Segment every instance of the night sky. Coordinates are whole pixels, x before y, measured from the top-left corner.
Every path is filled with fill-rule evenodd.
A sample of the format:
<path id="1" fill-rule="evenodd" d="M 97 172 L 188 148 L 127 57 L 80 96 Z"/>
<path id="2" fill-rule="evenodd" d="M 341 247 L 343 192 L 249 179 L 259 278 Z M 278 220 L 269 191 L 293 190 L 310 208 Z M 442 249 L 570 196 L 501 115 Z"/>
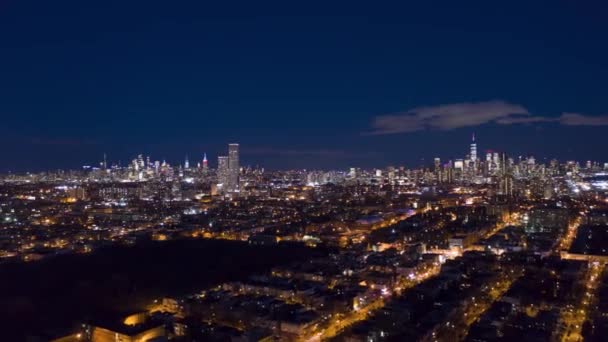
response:
<path id="1" fill-rule="evenodd" d="M 206 151 L 214 168 L 218 153 L 225 153 L 229 142 L 240 142 L 242 163 L 275 169 L 415 166 L 432 161 L 432 157 L 463 158 L 473 132 L 477 137 L 479 150 L 505 151 L 514 156 L 530 154 L 550 158 L 608 161 L 608 6 L 605 1 L 416 1 L 419 5 L 382 2 L 298 1 L 265 2 L 199 1 L 44 1 L 0 0 L 0 141 L 2 148 L 0 171 L 15 171 L 74 168 L 99 162 L 106 151 L 109 160 L 127 162 L 139 153 L 174 163 L 181 162 L 187 153 L 194 164 Z"/>

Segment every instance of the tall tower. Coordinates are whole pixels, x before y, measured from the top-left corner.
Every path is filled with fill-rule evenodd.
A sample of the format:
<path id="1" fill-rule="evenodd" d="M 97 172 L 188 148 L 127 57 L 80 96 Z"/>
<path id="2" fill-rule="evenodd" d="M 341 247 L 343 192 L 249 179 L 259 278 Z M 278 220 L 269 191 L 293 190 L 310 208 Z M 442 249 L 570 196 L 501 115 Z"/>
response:
<path id="1" fill-rule="evenodd" d="M 145 167 L 144 159 L 142 154 L 139 154 L 137 158 L 138 171 L 139 170 L 143 170 Z"/>
<path id="2" fill-rule="evenodd" d="M 475 162 L 477 159 L 477 147 L 475 139 L 475 134 L 473 133 L 472 137 L 472 141 L 470 145 L 470 158 L 472 162 Z"/>
<path id="3" fill-rule="evenodd" d="M 500 154 L 500 173 L 498 185 L 498 194 L 507 197 L 513 197 L 513 177 L 511 173 L 510 167 L 508 163 L 507 157 L 505 153 Z"/>
<path id="4" fill-rule="evenodd" d="M 189 169 L 189 160 L 187 155 L 186 154 L 184 165 L 184 169 L 187 169 L 185 170 Z"/>
<path id="5" fill-rule="evenodd" d="M 228 145 L 228 149 L 229 181 L 229 191 L 237 191 L 239 186 L 239 176 L 240 172 L 239 157 L 239 144 L 233 143 Z"/>
<path id="6" fill-rule="evenodd" d="M 229 160 L 227 156 L 218 156 L 217 179 L 219 184 L 222 184 L 222 189 L 225 190 L 229 190 Z"/>
<path id="7" fill-rule="evenodd" d="M 101 170 L 106 170 L 107 168 L 107 160 L 106 153 L 103 154 L 103 159 L 99 164 Z"/>
<path id="8" fill-rule="evenodd" d="M 203 173 L 207 173 L 208 169 L 208 162 L 207 158 L 206 153 L 204 153 L 204 157 L 202 163 L 202 169 Z"/>

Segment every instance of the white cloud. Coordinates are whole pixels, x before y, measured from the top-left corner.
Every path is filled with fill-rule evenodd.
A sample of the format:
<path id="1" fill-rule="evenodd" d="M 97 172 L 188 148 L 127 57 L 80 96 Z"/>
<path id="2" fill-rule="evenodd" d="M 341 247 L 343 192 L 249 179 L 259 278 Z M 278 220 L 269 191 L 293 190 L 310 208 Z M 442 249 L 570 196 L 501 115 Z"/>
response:
<path id="1" fill-rule="evenodd" d="M 542 122 L 554 122 L 559 119 L 537 116 L 509 116 L 511 117 L 506 117 L 495 120 L 496 123 L 504 125 L 519 124 L 526 124 Z"/>
<path id="2" fill-rule="evenodd" d="M 608 115 L 598 116 L 590 116 L 577 113 L 571 113 L 565 112 L 560 116 L 559 121 L 562 125 L 577 126 L 604 126 L 608 125 Z"/>
<path id="3" fill-rule="evenodd" d="M 477 126 L 489 123 L 495 123 L 503 125 L 540 123 L 545 122 L 553 122 L 569 126 L 601 126 L 608 125 L 608 115 L 600 116 L 590 116 L 577 113 L 563 113 L 558 117 L 532 116 L 524 106 L 499 100 L 473 103 L 460 103 L 414 108 L 402 113 L 390 114 L 377 116 L 373 121 L 371 130 L 364 135 L 381 135 L 412 132 L 424 130 L 450 130 L 459 128 Z"/>
<path id="4" fill-rule="evenodd" d="M 523 106 L 502 101 L 501 100 L 473 103 L 462 103 L 425 107 L 420 107 L 409 110 L 403 113 L 377 116 L 372 124 L 372 130 L 369 134 L 376 135 L 412 132 L 426 129 L 449 130 L 463 127 L 476 126 L 502 119 L 512 118 L 516 115 L 529 115 L 528 110 Z"/>

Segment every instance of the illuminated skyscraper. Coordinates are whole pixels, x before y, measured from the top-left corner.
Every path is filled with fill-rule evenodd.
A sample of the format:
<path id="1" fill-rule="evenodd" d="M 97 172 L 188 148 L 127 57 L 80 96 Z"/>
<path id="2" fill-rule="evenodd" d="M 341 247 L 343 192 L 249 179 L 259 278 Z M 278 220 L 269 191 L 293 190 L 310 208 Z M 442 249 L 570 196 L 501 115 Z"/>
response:
<path id="1" fill-rule="evenodd" d="M 217 175 L 218 185 L 222 185 L 221 186 L 222 191 L 226 191 L 228 190 L 229 176 L 229 161 L 227 156 L 219 156 L 218 159 Z"/>
<path id="2" fill-rule="evenodd" d="M 470 145 L 470 159 L 473 163 L 474 162 L 477 160 L 477 146 L 475 140 L 475 136 L 473 133 L 472 138 L 472 142 Z"/>
<path id="3" fill-rule="evenodd" d="M 204 157 L 202 161 L 202 169 L 203 173 L 207 173 L 208 171 L 208 162 L 207 157 L 205 152 Z"/>
<path id="4" fill-rule="evenodd" d="M 143 170 L 145 167 L 144 159 L 142 154 L 139 154 L 137 158 L 138 171 L 139 170 Z"/>
<path id="5" fill-rule="evenodd" d="M 511 173 L 510 166 L 507 157 L 505 153 L 501 153 L 500 158 L 500 172 L 498 184 L 498 194 L 507 197 L 513 197 L 513 177 Z"/>
<path id="6" fill-rule="evenodd" d="M 454 168 L 460 171 L 462 171 L 464 168 L 464 163 L 463 159 L 456 159 L 454 163 Z"/>
<path id="7" fill-rule="evenodd" d="M 436 157 L 435 159 L 434 157 L 434 171 L 437 172 L 439 171 L 441 166 L 441 162 L 440 158 Z"/>
<path id="8" fill-rule="evenodd" d="M 228 179 L 228 191 L 239 191 L 239 176 L 240 172 L 239 157 L 239 144 L 235 143 L 231 143 L 233 144 L 229 144 L 228 153 L 228 168 L 229 172 Z"/>
<path id="9" fill-rule="evenodd" d="M 188 157 L 186 154 L 184 165 L 184 169 L 189 169 L 189 162 Z"/>

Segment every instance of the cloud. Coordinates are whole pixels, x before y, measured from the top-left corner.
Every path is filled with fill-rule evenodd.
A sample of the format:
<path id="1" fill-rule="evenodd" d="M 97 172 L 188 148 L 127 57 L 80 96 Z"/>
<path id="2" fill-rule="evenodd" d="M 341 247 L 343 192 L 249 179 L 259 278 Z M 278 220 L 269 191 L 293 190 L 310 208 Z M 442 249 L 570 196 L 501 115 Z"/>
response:
<path id="1" fill-rule="evenodd" d="M 568 126 L 601 126 L 608 125 L 608 115 L 600 116 L 590 116 L 577 113 L 563 113 L 558 117 L 534 116 L 523 106 L 498 100 L 473 103 L 461 103 L 424 107 L 417 107 L 402 113 L 390 114 L 378 116 L 373 121 L 371 130 L 363 135 L 382 135 L 413 132 L 424 130 L 450 130 L 459 128 L 477 126 L 489 123 L 495 123 L 503 125 L 524 124 L 529 124 L 547 122 L 553 122 Z"/>
<path id="2" fill-rule="evenodd" d="M 557 121 L 557 119 L 538 116 L 510 116 L 495 120 L 496 123 L 504 125 L 519 124 L 526 124 L 542 122 L 552 122 Z"/>
<path id="3" fill-rule="evenodd" d="M 506 119 L 524 115 L 530 115 L 527 109 L 521 105 L 513 104 L 503 101 L 492 101 L 473 103 L 462 103 L 425 107 L 420 107 L 409 110 L 403 113 L 384 115 L 376 117 L 372 125 L 372 131 L 367 134 L 378 135 L 412 132 L 423 130 L 450 130 L 458 128 L 474 126 L 496 121 L 500 119 Z"/>
<path id="4" fill-rule="evenodd" d="M 608 115 L 598 116 L 592 116 L 576 113 L 570 113 L 566 112 L 555 118 L 538 116 L 518 117 L 507 117 L 496 120 L 496 123 L 508 125 L 511 124 L 531 123 L 546 122 L 555 122 L 567 126 L 604 126 L 608 125 Z"/>
<path id="5" fill-rule="evenodd" d="M 573 126 L 608 126 L 608 115 L 596 116 L 590 116 L 577 113 L 573 113 L 565 112 L 560 116 L 559 120 L 560 124 L 564 125 Z"/>

